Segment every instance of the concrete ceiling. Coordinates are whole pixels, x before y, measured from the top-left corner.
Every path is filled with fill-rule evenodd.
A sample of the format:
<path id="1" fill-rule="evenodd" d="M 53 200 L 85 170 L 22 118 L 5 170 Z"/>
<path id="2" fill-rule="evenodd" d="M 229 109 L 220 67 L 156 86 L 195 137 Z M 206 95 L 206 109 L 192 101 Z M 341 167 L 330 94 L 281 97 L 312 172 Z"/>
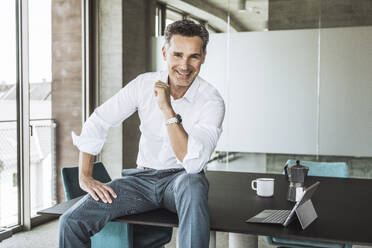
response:
<path id="1" fill-rule="evenodd" d="M 206 21 L 223 32 L 227 32 L 227 28 L 228 16 L 229 18 L 231 31 L 241 32 L 252 31 L 262 31 L 267 29 L 268 17 L 268 0 L 245 0 L 246 11 L 242 11 L 238 10 L 239 0 L 161 0 L 161 2 L 179 9 L 188 13 L 190 13 Z"/>
<path id="2" fill-rule="evenodd" d="M 242 25 L 244 30 L 240 31 L 262 31 L 267 28 L 268 18 L 268 0 L 246 0 L 245 2 L 246 10 L 242 11 L 237 9 L 241 0 L 207 0 L 210 4 L 229 12 L 231 19 L 235 19 L 237 21 Z"/>

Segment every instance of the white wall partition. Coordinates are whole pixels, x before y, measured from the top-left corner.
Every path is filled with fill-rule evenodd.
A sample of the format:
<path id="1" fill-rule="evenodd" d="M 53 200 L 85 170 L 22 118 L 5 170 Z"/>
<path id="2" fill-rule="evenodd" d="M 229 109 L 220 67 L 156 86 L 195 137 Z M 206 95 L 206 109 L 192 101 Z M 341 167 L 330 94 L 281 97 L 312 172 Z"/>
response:
<path id="1" fill-rule="evenodd" d="M 321 74 L 321 81 L 320 138 L 320 154 L 333 155 L 356 156 L 372 156 L 372 43 L 372 27 L 356 27 L 352 28 L 321 29 L 321 58 L 320 62 Z"/>

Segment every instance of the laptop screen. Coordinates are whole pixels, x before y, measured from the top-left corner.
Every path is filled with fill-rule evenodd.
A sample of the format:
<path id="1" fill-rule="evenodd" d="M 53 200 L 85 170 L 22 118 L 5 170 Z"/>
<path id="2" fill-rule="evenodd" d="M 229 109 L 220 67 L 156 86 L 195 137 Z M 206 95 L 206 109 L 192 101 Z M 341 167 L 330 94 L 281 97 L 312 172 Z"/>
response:
<path id="1" fill-rule="evenodd" d="M 283 225 L 286 226 L 290 223 L 295 212 L 297 208 L 303 204 L 310 199 L 311 199 L 312 196 L 317 189 L 320 183 L 319 181 L 309 187 L 305 189 L 305 190 L 302 196 L 298 202 L 295 205 L 291 211 Z"/>

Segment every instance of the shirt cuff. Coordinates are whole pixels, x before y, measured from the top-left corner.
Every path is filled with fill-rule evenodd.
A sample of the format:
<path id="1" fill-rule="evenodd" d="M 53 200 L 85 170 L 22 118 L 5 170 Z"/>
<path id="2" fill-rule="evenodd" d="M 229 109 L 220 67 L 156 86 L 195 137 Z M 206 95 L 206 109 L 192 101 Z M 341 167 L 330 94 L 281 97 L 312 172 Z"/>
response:
<path id="1" fill-rule="evenodd" d="M 191 136 L 189 134 L 188 138 L 187 151 L 182 163 L 176 156 L 177 164 L 182 165 L 185 169 L 187 173 L 198 173 L 203 168 L 198 168 L 200 167 L 200 163 L 202 158 L 200 156 L 203 148 L 202 144 L 195 139 Z"/>
<path id="2" fill-rule="evenodd" d="M 94 139 L 76 135 L 74 131 L 70 134 L 72 135 L 72 140 L 74 145 L 82 152 L 89 153 L 87 154 L 95 155 L 99 154 L 103 147 L 105 140 L 96 138 Z"/>

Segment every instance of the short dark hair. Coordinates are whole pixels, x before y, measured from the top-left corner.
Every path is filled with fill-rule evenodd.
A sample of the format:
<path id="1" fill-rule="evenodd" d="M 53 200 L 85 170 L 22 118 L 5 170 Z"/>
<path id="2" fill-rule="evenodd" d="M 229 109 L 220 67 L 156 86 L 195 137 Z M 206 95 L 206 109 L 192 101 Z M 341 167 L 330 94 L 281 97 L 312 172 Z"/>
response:
<path id="1" fill-rule="evenodd" d="M 170 41 L 173 35 L 180 35 L 188 37 L 199 36 L 202 40 L 202 44 L 203 52 L 205 51 L 209 40 L 209 34 L 204 25 L 195 23 L 194 21 L 185 19 L 183 20 L 177 21 L 170 24 L 166 27 L 165 34 L 165 42 L 168 46 L 170 43 Z"/>

